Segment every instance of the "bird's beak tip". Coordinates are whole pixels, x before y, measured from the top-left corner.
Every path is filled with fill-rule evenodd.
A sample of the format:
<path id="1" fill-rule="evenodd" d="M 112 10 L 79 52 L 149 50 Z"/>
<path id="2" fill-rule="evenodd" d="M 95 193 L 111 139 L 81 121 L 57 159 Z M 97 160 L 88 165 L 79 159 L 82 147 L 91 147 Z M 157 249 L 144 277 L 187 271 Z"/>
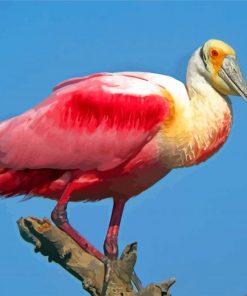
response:
<path id="1" fill-rule="evenodd" d="M 219 70 L 219 75 L 227 84 L 230 88 L 231 90 L 231 94 L 234 95 L 240 96 L 247 101 L 247 82 L 244 77 L 241 71 L 235 56 L 226 56 L 223 61 L 223 63 L 220 72 Z"/>

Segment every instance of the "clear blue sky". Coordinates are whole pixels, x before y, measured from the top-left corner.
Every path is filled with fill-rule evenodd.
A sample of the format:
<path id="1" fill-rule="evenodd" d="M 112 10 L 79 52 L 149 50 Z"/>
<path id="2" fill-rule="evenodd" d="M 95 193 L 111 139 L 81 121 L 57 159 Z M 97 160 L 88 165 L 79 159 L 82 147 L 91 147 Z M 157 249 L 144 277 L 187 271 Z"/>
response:
<path id="1" fill-rule="evenodd" d="M 218 38 L 230 43 L 237 51 L 242 70 L 247 75 L 247 2 L 67 2 L 30 2 L 0 2 L 0 120 L 23 112 L 46 97 L 55 84 L 65 79 L 97 72 L 134 70 L 161 73 L 173 76 L 184 81 L 187 61 L 194 50 L 210 38 Z M 151 282 L 158 282 L 170 277 L 177 277 L 177 282 L 172 291 L 174 296 L 243 296 L 247 291 L 247 173 L 247 104 L 239 98 L 232 97 L 234 113 L 234 124 L 229 140 L 219 153 L 202 165 L 190 168 L 174 170 L 170 175 L 148 190 L 128 203 L 123 219 L 120 235 L 120 251 L 128 242 L 139 241 L 139 255 L 136 270 L 145 285 Z M 80 283 L 56 265 L 48 263 L 46 258 L 33 253 L 33 248 L 20 239 L 15 221 L 21 216 L 33 215 L 40 217 L 49 216 L 54 205 L 53 201 L 35 198 L 27 202 L 20 202 L 21 197 L 0 201 L 0 234 L 1 238 L 0 253 L 0 294 L 4 296 L 20 295 L 35 296 L 87 295 L 81 289 Z M 111 210 L 111 200 L 96 203 L 78 203 L 69 205 L 69 216 L 73 225 L 99 248 L 102 246 Z"/>

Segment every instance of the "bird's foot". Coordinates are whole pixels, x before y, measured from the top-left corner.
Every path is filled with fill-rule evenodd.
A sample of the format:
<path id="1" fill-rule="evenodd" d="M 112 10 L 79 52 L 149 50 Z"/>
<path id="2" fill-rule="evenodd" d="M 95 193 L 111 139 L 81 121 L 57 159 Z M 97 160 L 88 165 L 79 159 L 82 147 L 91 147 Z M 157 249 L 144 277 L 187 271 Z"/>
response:
<path id="1" fill-rule="evenodd" d="M 112 269 L 112 264 L 113 260 L 107 259 L 106 259 L 104 263 L 105 269 L 104 280 L 102 290 L 100 294 L 100 296 L 106 296 L 106 294 L 110 280 L 110 277 Z M 137 290 L 138 291 L 142 290 L 143 288 L 142 284 L 139 278 L 135 272 L 134 269 L 131 278 L 132 283 L 133 283 Z"/>
<path id="2" fill-rule="evenodd" d="M 104 289 L 101 291 L 105 290 L 105 292 L 109 283 L 110 274 L 111 270 L 111 266 L 114 261 L 121 261 L 125 260 L 132 252 L 136 252 L 136 250 L 137 244 L 135 243 L 129 245 L 124 251 L 122 255 L 119 260 L 118 259 L 118 251 L 117 236 L 108 236 L 105 241 L 104 244 L 104 253 L 107 259 L 106 259 L 105 263 L 104 261 L 105 267 Z M 139 292 L 141 290 L 143 289 L 142 283 L 133 268 L 133 272 L 131 276 L 131 281 Z M 104 296 L 104 294 L 100 295 Z"/>
<path id="3" fill-rule="evenodd" d="M 104 281 L 102 290 L 100 296 L 105 296 L 109 283 L 110 279 L 111 267 L 113 261 L 116 260 L 117 260 L 118 255 L 118 251 L 117 236 L 107 236 L 104 243 L 104 253 L 106 258 L 103 263 L 104 263 L 105 268 Z"/>
<path id="4" fill-rule="evenodd" d="M 140 279 L 139 278 L 136 273 L 134 269 L 133 271 L 133 273 L 131 279 L 131 280 L 135 287 L 136 287 L 137 291 L 141 291 L 143 288 L 143 286 Z"/>
<path id="5" fill-rule="evenodd" d="M 111 236 L 107 236 L 104 243 L 104 252 L 105 256 L 111 260 L 117 260 L 118 256 L 118 241 L 117 243 L 118 237 L 114 235 Z"/>
<path id="6" fill-rule="evenodd" d="M 103 263 L 104 263 L 105 271 L 104 276 L 104 280 L 102 290 L 100 294 L 100 296 L 106 296 L 107 289 L 109 284 L 111 269 L 111 260 L 107 258 L 106 258 Z"/>

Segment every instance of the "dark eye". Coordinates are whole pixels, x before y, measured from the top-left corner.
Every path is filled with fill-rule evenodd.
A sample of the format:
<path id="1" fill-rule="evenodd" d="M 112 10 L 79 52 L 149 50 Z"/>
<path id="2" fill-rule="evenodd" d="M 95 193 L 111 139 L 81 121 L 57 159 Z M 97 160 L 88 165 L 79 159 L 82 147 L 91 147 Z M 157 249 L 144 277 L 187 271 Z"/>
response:
<path id="1" fill-rule="evenodd" d="M 216 49 L 212 49 L 211 51 L 211 55 L 212 57 L 216 57 L 220 54 L 219 53 Z"/>

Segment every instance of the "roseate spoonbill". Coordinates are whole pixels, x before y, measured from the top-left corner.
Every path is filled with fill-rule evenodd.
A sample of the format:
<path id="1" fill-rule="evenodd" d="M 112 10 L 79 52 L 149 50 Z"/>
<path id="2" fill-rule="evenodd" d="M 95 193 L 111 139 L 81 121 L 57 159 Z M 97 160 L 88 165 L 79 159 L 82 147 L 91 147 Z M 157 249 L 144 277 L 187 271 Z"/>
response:
<path id="1" fill-rule="evenodd" d="M 29 196 L 39 196 L 58 200 L 51 216 L 55 224 L 75 240 L 83 249 L 103 262 L 107 262 L 106 258 L 115 259 L 118 253 L 117 240 L 122 213 L 127 200 L 137 195 L 154 184 L 174 168 L 191 166 L 204 161 L 216 152 L 225 142 L 229 134 L 232 121 L 231 105 L 227 95 L 237 95 L 247 99 L 247 86 L 237 62 L 235 51 L 227 44 L 218 40 L 209 40 L 192 55 L 188 65 L 186 86 L 173 78 L 159 74 L 134 72 L 104 73 L 68 80 L 56 86 L 50 96 L 40 104 L 21 115 L 0 123 L 0 195 L 7 197 L 23 194 Z M 104 255 L 93 246 L 70 225 L 67 217 L 66 210 L 69 201 L 96 201 L 112 196 L 114 203 L 113 210 L 104 244 Z"/>

